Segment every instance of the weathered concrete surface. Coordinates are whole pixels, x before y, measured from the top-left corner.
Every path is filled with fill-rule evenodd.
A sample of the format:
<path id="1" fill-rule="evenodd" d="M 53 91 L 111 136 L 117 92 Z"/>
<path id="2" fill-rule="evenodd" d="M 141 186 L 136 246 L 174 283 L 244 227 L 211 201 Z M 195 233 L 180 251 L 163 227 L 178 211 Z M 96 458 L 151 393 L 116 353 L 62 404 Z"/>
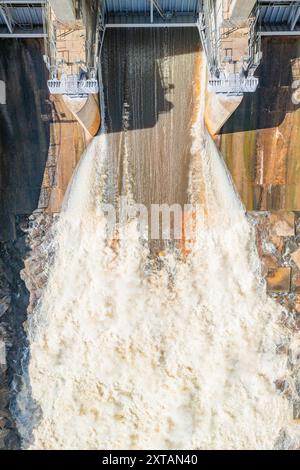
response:
<path id="1" fill-rule="evenodd" d="M 6 105 L 0 105 L 0 240 L 7 240 L 15 237 L 15 216 L 19 214 L 28 214 L 37 208 L 44 170 L 49 148 L 50 132 L 51 109 L 46 82 L 47 78 L 47 72 L 43 62 L 42 53 L 43 41 L 33 39 L 31 40 L 1 40 L 0 61 L 0 79 L 6 83 Z"/>
<path id="2" fill-rule="evenodd" d="M 300 167 L 300 107 L 292 98 L 300 76 L 300 40 L 296 38 L 263 38 L 263 61 L 258 73 L 260 77 L 260 87 L 255 94 L 246 95 L 238 108 L 222 129 L 218 140 L 223 154 L 237 188 L 245 205 L 248 210 L 300 210 L 300 187 L 299 183 Z"/>
<path id="3" fill-rule="evenodd" d="M 74 23 L 75 23 L 76 19 L 75 13 L 74 2 L 73 0 L 50 0 L 50 4 L 57 19 L 59 21 L 62 23 L 70 25 Z"/>
<path id="4" fill-rule="evenodd" d="M 300 268 L 300 248 L 296 250 L 291 256 L 291 258 L 296 265 L 299 270 Z"/>
<path id="5" fill-rule="evenodd" d="M 291 314 L 300 315 L 300 213 L 296 212 L 276 211 L 278 212 L 261 212 L 249 212 L 249 217 L 255 227 L 258 253 L 262 261 L 262 274 L 266 279 L 268 292 L 278 300 L 282 305 L 286 307 Z M 300 329 L 300 316 L 297 319 Z"/>
<path id="6" fill-rule="evenodd" d="M 93 59 L 86 57 L 91 55 L 91 51 L 86 52 L 86 40 L 92 41 L 91 33 L 86 31 L 86 27 L 82 22 L 78 22 L 75 28 L 67 27 L 55 22 L 56 34 L 56 58 L 61 64 L 58 69 L 58 75 L 60 79 L 62 74 L 79 76 L 83 73 L 88 73 L 87 61 Z M 91 140 L 98 132 L 100 125 L 100 118 L 99 99 L 98 95 L 89 95 L 88 98 L 75 98 L 64 97 L 65 104 L 69 109 L 80 124 L 86 133 L 87 140 Z M 91 20 L 87 19 L 88 23 Z"/>
<path id="7" fill-rule="evenodd" d="M 16 449 L 20 448 L 20 441 L 16 425 L 11 412 L 17 408 L 16 395 L 21 386 L 21 377 L 26 370 L 28 362 L 28 341 L 25 333 L 23 324 L 26 319 L 26 313 L 29 300 L 29 295 L 24 283 L 21 279 L 20 274 L 24 266 L 23 261 L 28 250 L 26 240 L 26 236 L 23 230 L 28 224 L 26 216 L 16 216 L 15 224 L 16 228 L 15 240 L 0 242 L 0 303 L 1 307 L 0 316 L 0 347 L 2 351 L 0 359 L 0 448 L 9 449 Z M 5 344 L 5 361 L 3 355 L 3 341 Z"/>

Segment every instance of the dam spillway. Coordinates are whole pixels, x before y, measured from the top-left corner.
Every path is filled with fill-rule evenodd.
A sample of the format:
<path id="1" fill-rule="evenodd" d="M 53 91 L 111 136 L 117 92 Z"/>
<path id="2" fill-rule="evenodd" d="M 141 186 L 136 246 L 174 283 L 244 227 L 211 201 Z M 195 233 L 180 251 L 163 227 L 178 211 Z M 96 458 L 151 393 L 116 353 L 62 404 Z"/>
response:
<path id="1" fill-rule="evenodd" d="M 1 109 L 1 209 L 5 208 L 0 246 L 1 332 L 0 339 L 1 391 L 1 445 L 5 448 L 141 449 L 296 448 L 298 440 L 299 399 L 298 389 L 299 285 L 300 273 L 298 193 L 298 105 L 292 101 L 297 74 L 298 38 L 262 38 L 263 66 L 255 72 L 260 84 L 256 91 L 244 97 L 239 107 L 212 141 L 203 124 L 206 84 L 206 67 L 197 27 L 163 27 L 171 20 L 156 13 L 159 28 L 107 27 L 97 61 L 91 50 L 83 54 L 82 23 L 77 31 L 64 26 L 59 45 L 61 55 L 78 38 L 69 63 L 63 65 L 67 71 L 78 70 L 77 52 L 88 67 L 82 81 L 99 66 L 101 134 L 90 140 L 99 122 L 93 115 L 91 128 L 77 111 L 86 97 L 48 95 L 46 69 L 42 67 L 42 42 L 35 39 L 6 42 L 7 51 L 18 51 L 21 66 L 17 76 L 18 88 L 7 84 L 8 105 Z M 155 250 L 145 237 L 140 241 L 136 214 L 124 226 L 125 238 L 106 239 L 107 214 L 101 212 L 102 204 L 118 206 L 120 197 L 126 196 L 130 203 L 149 208 L 154 204 L 198 204 L 190 219 L 199 222 L 192 245 L 186 251 L 184 239 L 175 246 L 170 239 Z M 18 99 L 31 112 L 31 126 L 18 114 Z M 8 60 L 1 56 L 0 79 L 7 78 Z M 87 42 L 94 44 L 92 18 L 88 17 Z M 219 144 L 231 175 L 214 145 Z M 32 72 L 36 90 L 29 85 Z M 22 197 L 14 190 L 20 182 Z M 31 92 L 20 85 L 24 79 Z M 292 33 L 292 23 L 284 26 Z M 12 132 L 19 125 L 22 133 Z M 277 18 L 288 19 L 286 12 Z"/>

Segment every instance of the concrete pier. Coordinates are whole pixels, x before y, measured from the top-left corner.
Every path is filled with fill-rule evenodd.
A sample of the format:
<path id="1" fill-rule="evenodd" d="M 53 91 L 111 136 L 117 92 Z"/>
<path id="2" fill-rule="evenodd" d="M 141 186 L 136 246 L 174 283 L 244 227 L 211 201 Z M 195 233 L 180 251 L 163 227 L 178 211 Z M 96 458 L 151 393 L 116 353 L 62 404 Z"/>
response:
<path id="1" fill-rule="evenodd" d="M 243 98 L 242 96 L 228 97 L 222 95 L 218 95 L 214 93 L 207 92 L 206 100 L 205 113 L 205 120 L 206 126 L 211 135 L 213 136 L 217 134 L 230 117 L 233 114 L 240 104 Z"/>

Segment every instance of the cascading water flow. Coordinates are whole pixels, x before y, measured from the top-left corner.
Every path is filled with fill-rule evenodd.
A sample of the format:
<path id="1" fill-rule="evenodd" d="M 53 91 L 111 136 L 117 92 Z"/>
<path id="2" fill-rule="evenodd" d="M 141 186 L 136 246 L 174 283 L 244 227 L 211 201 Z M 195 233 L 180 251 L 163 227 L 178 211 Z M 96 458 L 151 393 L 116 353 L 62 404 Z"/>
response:
<path id="1" fill-rule="evenodd" d="M 24 445 L 33 449 L 267 449 L 296 446 L 295 428 L 290 425 L 291 405 L 275 388 L 275 380 L 289 380 L 285 355 L 276 354 L 279 345 L 290 342 L 289 334 L 280 327 L 280 309 L 266 295 L 260 272 L 253 234 L 225 167 L 214 143 L 204 128 L 205 70 L 199 49 L 170 51 L 183 38 L 179 32 L 158 33 L 153 31 L 148 42 L 151 48 L 160 47 L 161 57 L 154 62 L 155 70 L 174 83 L 169 96 L 175 105 L 162 115 L 155 109 L 156 121 L 146 129 L 139 129 L 133 120 L 141 121 L 132 101 L 132 92 L 124 85 L 124 100 L 118 129 L 113 127 L 111 100 L 106 98 L 107 132 L 96 137 L 82 158 L 67 195 L 64 208 L 54 230 L 55 259 L 49 267 L 48 281 L 38 305 L 28 319 L 27 330 L 30 342 L 29 380 L 32 405 L 29 409 L 26 403 L 28 392 L 25 386 L 19 397 L 19 428 L 24 437 Z M 180 249 L 170 248 L 159 254 L 153 253 L 149 244 L 139 238 L 137 219 L 131 217 L 122 229 L 126 236 L 114 241 L 107 239 L 107 215 L 101 210 L 103 202 L 114 201 L 124 194 L 132 201 L 149 205 L 154 202 L 179 203 L 191 202 L 198 209 L 196 234 L 188 252 L 183 256 Z M 181 74 L 191 73 L 193 88 L 183 110 L 177 107 L 181 94 L 189 94 L 185 89 L 179 89 L 175 67 L 189 64 Z M 131 63 L 129 57 L 125 65 L 130 80 L 136 79 L 145 49 L 136 45 Z M 189 129 L 183 148 L 175 149 L 177 131 L 190 106 L 192 114 L 185 124 Z M 160 165 L 165 173 L 164 187 L 155 192 Z M 29 440 L 24 424 L 33 422 L 33 432 Z"/>

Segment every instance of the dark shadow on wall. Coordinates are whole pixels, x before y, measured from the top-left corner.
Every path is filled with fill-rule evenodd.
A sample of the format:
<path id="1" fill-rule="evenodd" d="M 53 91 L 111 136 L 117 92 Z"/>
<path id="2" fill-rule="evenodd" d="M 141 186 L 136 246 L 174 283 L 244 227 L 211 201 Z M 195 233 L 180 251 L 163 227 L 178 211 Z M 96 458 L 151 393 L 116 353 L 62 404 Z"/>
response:
<path id="1" fill-rule="evenodd" d="M 5 342 L 7 368 L 0 386 L 0 411 L 5 417 L 5 427 L 0 436 L 0 445 L 7 449 L 18 449 L 22 446 L 20 434 L 16 424 L 15 416 L 19 414 L 18 393 L 25 382 L 27 391 L 26 406 L 28 413 L 25 413 L 19 424 L 27 430 L 26 442 L 32 439 L 32 422 L 25 422 L 32 411 L 38 411 L 38 407 L 32 400 L 30 392 L 30 384 L 26 383 L 29 358 L 28 340 L 24 328 L 29 300 L 29 294 L 20 273 L 24 267 L 24 262 L 28 249 L 25 235 L 22 229 L 27 223 L 29 215 L 37 208 L 49 146 L 50 132 L 51 109 L 47 87 L 47 73 L 43 60 L 43 42 L 39 40 L 17 40 L 0 40 L 0 79 L 6 83 L 6 105 L 0 105 L 0 307 L 0 339 Z"/>
<path id="2" fill-rule="evenodd" d="M 293 68 L 296 73 L 297 65 L 293 64 L 296 59 L 300 58 L 300 41 L 296 38 L 263 38 L 262 44 L 263 60 L 256 74 L 260 78 L 260 83 L 259 87 L 255 93 L 245 94 L 243 101 L 223 127 L 220 133 L 224 134 L 262 129 L 277 127 L 283 122 L 287 113 L 296 111 L 300 106 L 292 103 L 292 97 L 294 90 L 291 85 L 295 79 L 293 76 Z M 300 78 L 300 68 L 299 70 L 299 80 Z"/>
<path id="3" fill-rule="evenodd" d="M 0 105 L 0 240 L 9 240 L 15 237 L 15 226 L 14 219 L 16 215 L 29 214 L 37 208 L 43 176 L 49 148 L 50 132 L 51 107 L 48 101 L 47 81 L 47 71 L 44 64 L 42 54 L 43 42 L 39 40 L 12 40 L 1 40 L 0 47 L 0 79 L 6 83 L 6 105 Z"/>
<path id="4" fill-rule="evenodd" d="M 173 103 L 165 96 L 172 91 L 175 86 L 171 79 L 164 77 L 164 61 L 177 55 L 195 53 L 200 47 L 200 40 L 197 28 L 143 28 L 123 29 L 107 29 L 101 58 L 106 114 L 107 133 L 119 132 L 124 130 L 123 113 L 125 105 L 128 111 L 128 118 L 126 122 L 126 130 L 133 130 L 151 128 L 155 126 L 161 113 L 169 113 L 173 108 Z"/>

